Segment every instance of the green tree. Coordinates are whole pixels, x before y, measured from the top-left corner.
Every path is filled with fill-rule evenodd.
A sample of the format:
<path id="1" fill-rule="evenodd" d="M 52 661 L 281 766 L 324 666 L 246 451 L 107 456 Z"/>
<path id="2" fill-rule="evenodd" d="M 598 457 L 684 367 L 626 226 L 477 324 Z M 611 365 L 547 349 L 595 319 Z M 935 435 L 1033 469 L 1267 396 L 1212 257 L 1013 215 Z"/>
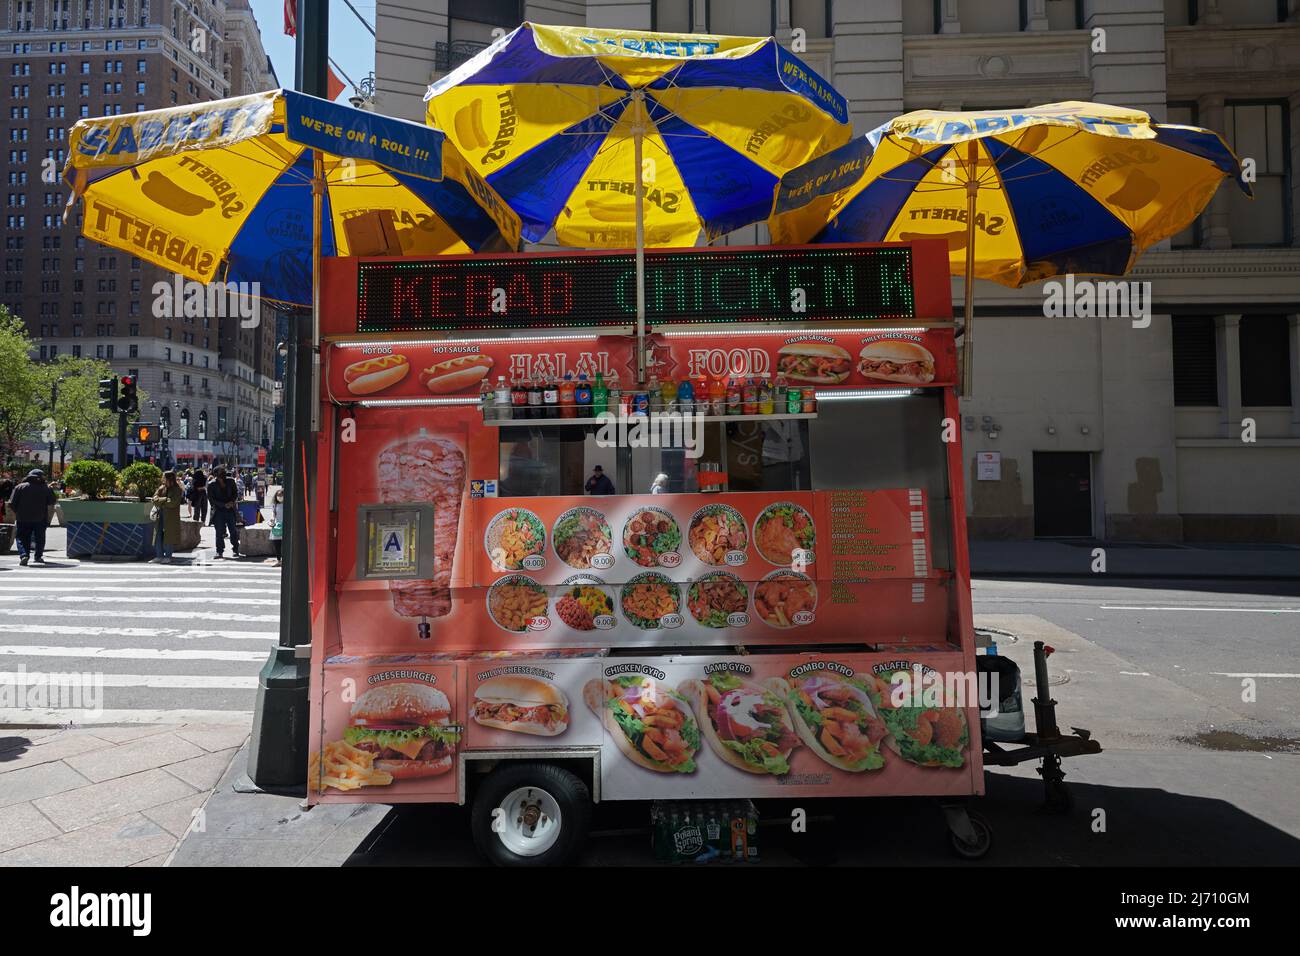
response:
<path id="1" fill-rule="evenodd" d="M 20 443 L 39 432 L 42 415 L 40 387 L 43 381 L 39 367 L 31 355 L 33 344 L 22 320 L 0 304 L 0 459 L 7 462 L 13 459 Z"/>
<path id="2" fill-rule="evenodd" d="M 48 365 L 47 376 L 58 381 L 55 404 L 50 408 L 51 390 L 47 385 L 43 393 L 43 405 L 46 416 L 53 420 L 57 442 L 67 433 L 72 444 L 86 449 L 90 456 L 96 456 L 116 435 L 118 413 L 98 407 L 98 381 L 114 374 L 111 364 L 94 358 L 62 355 Z M 148 399 L 141 393 L 141 402 Z"/>

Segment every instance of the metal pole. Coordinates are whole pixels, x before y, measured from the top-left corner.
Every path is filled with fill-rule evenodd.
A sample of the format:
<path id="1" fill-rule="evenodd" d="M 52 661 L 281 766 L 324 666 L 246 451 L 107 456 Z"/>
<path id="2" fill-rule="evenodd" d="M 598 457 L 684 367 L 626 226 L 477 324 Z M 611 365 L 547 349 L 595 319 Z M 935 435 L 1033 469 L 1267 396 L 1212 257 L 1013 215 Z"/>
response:
<path id="1" fill-rule="evenodd" d="M 312 365 L 311 376 L 310 430 L 313 435 L 319 430 L 320 411 L 318 397 L 320 393 L 320 315 L 322 226 L 323 200 L 325 189 L 324 161 L 322 152 L 315 149 L 313 157 L 312 202 L 313 225 L 312 230 L 312 309 L 311 352 Z"/>
<path id="2" fill-rule="evenodd" d="M 118 419 L 117 452 L 118 468 L 125 467 L 126 463 L 127 447 L 127 417 L 125 413 L 119 412 Z"/>
<path id="3" fill-rule="evenodd" d="M 634 143 L 636 290 L 637 321 L 636 326 L 637 368 L 638 384 L 645 381 L 645 274 L 644 209 L 643 154 L 644 120 L 644 91 L 638 90 L 632 93 L 634 115 L 632 128 Z"/>
<path id="4" fill-rule="evenodd" d="M 55 438 L 58 430 L 51 425 L 50 440 L 48 446 L 48 464 L 47 473 L 52 481 L 55 442 Z M 57 403 L 58 380 L 56 379 L 51 384 L 51 395 L 50 418 L 52 422 Z"/>
<path id="5" fill-rule="evenodd" d="M 967 237 L 965 253 L 963 350 L 961 393 L 964 397 L 973 394 L 973 290 L 976 234 L 975 222 L 978 188 L 978 176 L 977 141 L 971 140 L 968 144 L 968 166 L 966 187 L 967 197 Z"/>
<path id="6" fill-rule="evenodd" d="M 321 179 L 322 159 L 315 155 L 313 177 L 313 315 L 294 314 L 288 338 L 289 352 L 286 365 L 285 470 L 286 475 L 279 645 L 260 672 L 248 762 L 249 777 L 261 789 L 301 788 L 306 778 L 308 718 L 309 658 L 298 657 L 297 648 L 311 643 L 307 535 L 308 506 L 314 495 L 303 479 L 304 473 L 315 475 L 310 450 L 319 413 L 317 407 L 318 337 L 320 246 L 322 204 L 316 181 Z M 307 94 L 325 98 L 327 94 L 329 4 L 312 0 L 298 0 L 298 31 L 296 51 L 296 88 Z"/>

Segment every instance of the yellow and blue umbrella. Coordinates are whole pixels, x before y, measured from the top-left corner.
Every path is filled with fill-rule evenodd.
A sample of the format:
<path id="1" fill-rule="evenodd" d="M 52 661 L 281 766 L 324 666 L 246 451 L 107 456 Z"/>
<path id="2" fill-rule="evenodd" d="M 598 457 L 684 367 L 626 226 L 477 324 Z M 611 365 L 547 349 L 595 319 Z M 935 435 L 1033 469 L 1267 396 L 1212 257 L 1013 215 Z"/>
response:
<path id="1" fill-rule="evenodd" d="M 1144 249 L 1188 227 L 1228 176 L 1249 196 L 1252 189 L 1241 177 L 1239 161 L 1217 133 L 1195 127 L 1153 123 L 1146 112 L 1096 103 L 1062 102 L 1020 110 L 972 112 L 913 111 L 784 176 L 768 223 L 775 243 L 868 242 L 944 238 L 949 246 L 951 273 L 965 275 L 965 328 L 971 330 L 973 277 L 1014 287 L 1060 274 L 1124 275 Z M 971 351 L 969 338 L 965 350 L 968 373 Z"/>
<path id="2" fill-rule="evenodd" d="M 345 220 L 373 211 L 389 212 L 403 255 L 464 253 L 519 245 L 519 219 L 440 131 L 286 90 L 274 91 L 148 112 L 80 120 L 72 127 L 64 176 L 73 188 L 65 218 L 82 198 L 82 235 L 200 282 L 258 282 L 262 299 L 299 306 L 313 305 L 313 254 L 349 255 Z M 314 181 L 320 181 L 320 230 L 313 228 Z"/>
<path id="3" fill-rule="evenodd" d="M 524 238 L 538 242 L 554 226 L 557 242 L 578 247 L 694 246 L 701 230 L 711 239 L 766 218 L 781 174 L 849 140 L 848 103 L 822 77 L 771 38 L 670 34 L 525 23 L 428 88 L 426 121 L 442 130 L 522 217 Z M 645 186 L 644 211 L 638 217 L 635 174 L 640 169 Z"/>
<path id="4" fill-rule="evenodd" d="M 1241 178 L 1239 161 L 1217 133 L 1195 127 L 1155 123 L 1142 111 L 1093 103 L 1063 102 L 1016 111 L 964 112 L 917 111 L 900 116 L 837 150 L 796 169 L 782 179 L 770 223 L 774 243 L 867 242 L 941 237 L 948 241 L 953 274 L 965 273 L 972 231 L 974 276 L 1014 287 L 1059 274 L 1121 275 L 1128 271 L 1143 250 L 1187 227 L 1201 212 L 1225 177 L 1232 177 L 1247 196 L 1252 190 Z"/>

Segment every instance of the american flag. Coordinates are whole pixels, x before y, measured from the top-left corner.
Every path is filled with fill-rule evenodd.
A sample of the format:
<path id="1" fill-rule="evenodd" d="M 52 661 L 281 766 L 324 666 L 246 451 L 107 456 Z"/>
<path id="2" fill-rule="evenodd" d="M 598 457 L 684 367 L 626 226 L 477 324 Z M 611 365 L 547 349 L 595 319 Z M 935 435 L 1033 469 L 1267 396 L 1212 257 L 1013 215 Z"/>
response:
<path id="1" fill-rule="evenodd" d="M 292 37 L 296 37 L 296 24 L 297 4 L 296 0 L 284 0 L 284 34 Z"/>

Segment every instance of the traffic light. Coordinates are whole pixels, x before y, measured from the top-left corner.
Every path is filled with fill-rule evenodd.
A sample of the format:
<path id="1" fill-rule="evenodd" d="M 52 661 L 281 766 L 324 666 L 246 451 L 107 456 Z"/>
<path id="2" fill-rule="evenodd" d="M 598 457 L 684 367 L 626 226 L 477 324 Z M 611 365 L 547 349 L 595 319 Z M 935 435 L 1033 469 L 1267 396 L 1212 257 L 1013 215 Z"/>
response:
<path id="1" fill-rule="evenodd" d="M 117 401 L 117 410 L 123 413 L 133 414 L 138 411 L 138 401 L 136 381 L 134 376 L 121 376 L 121 391 Z"/>
<path id="2" fill-rule="evenodd" d="M 155 425 L 148 423 L 136 423 L 134 426 L 134 439 L 135 443 L 141 446 L 148 446 L 152 444 L 156 441 L 158 435 L 158 431 Z"/>
<path id="3" fill-rule="evenodd" d="M 98 380 L 98 394 L 99 398 L 98 407 L 105 410 L 118 411 L 118 381 L 116 377 Z"/>

